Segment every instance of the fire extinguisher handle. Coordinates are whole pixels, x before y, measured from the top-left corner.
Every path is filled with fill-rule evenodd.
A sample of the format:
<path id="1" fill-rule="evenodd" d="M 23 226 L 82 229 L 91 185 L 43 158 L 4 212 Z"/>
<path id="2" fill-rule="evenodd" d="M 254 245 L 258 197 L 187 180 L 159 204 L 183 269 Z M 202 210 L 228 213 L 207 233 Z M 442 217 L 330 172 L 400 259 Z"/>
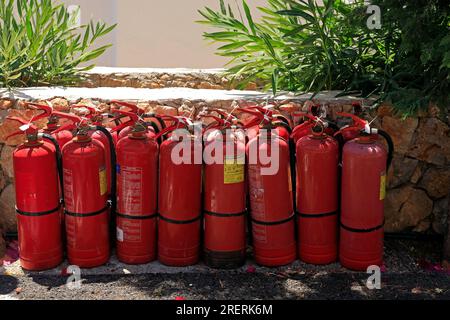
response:
<path id="1" fill-rule="evenodd" d="M 299 112 L 301 113 L 293 113 L 293 116 L 298 117 L 305 117 L 312 121 L 317 121 L 318 119 L 319 118 L 311 114 L 307 113 Z"/>
<path id="2" fill-rule="evenodd" d="M 127 102 L 115 100 L 112 100 L 111 103 L 112 104 L 128 108 L 133 112 L 139 115 L 143 114 L 145 112 L 135 104 Z"/>
<path id="3" fill-rule="evenodd" d="M 355 124 L 354 126 L 358 126 L 362 130 L 366 127 L 367 123 L 367 121 L 353 114 L 341 112 L 337 112 L 336 115 L 343 117 L 352 119 L 353 120 Z"/>
<path id="4" fill-rule="evenodd" d="M 379 135 L 384 138 L 388 146 L 387 168 L 387 170 L 389 170 L 393 160 L 393 156 L 395 149 L 394 143 L 391 136 L 385 131 L 379 129 L 378 132 Z"/>
<path id="5" fill-rule="evenodd" d="M 22 134 L 35 134 L 38 132 L 38 128 L 30 121 L 34 120 L 32 119 L 28 122 L 23 119 L 19 117 L 16 117 L 10 116 L 6 118 L 8 120 L 15 121 L 22 125 L 19 129 L 19 130 L 11 134 L 4 139 L 7 140 L 15 136 Z"/>
<path id="6" fill-rule="evenodd" d="M 126 117 L 128 117 L 132 119 L 133 121 L 137 122 L 139 120 L 139 116 L 136 113 L 122 110 L 115 110 L 115 112 Z"/>
<path id="7" fill-rule="evenodd" d="M 31 122 L 32 122 L 46 118 L 50 117 L 53 111 L 53 109 L 51 106 L 40 104 L 29 102 L 25 104 L 27 105 L 26 106 L 32 109 L 43 111 L 44 112 L 40 114 L 33 117 L 30 121 Z"/>
<path id="8" fill-rule="evenodd" d="M 187 129 L 185 125 L 181 125 L 181 127 L 179 123 L 176 124 L 168 127 L 167 127 L 162 130 L 157 134 L 155 138 L 158 139 L 159 139 L 165 136 L 165 135 L 178 129 Z"/>
<path id="9" fill-rule="evenodd" d="M 83 108 L 88 110 L 88 113 L 84 116 L 88 119 L 92 119 L 95 116 L 97 116 L 99 112 L 97 108 L 91 106 L 79 104 L 74 104 L 76 105 L 71 105 L 71 109 L 74 108 Z"/>
<path id="10" fill-rule="evenodd" d="M 61 112 L 55 111 L 53 113 L 52 111 L 52 116 L 55 116 L 61 118 L 66 119 L 70 121 L 75 124 L 81 122 L 82 119 L 79 117 L 75 115 Z"/>
<path id="11" fill-rule="evenodd" d="M 121 110 L 116 110 L 116 112 L 120 114 L 122 116 L 128 117 L 131 119 L 130 120 L 124 123 L 122 123 L 111 130 L 112 133 L 117 132 L 127 127 L 135 125 L 139 120 L 139 116 L 135 113 Z M 118 117 L 113 120 L 114 121 L 121 118 L 122 117 Z"/>
<path id="12" fill-rule="evenodd" d="M 72 122 L 71 124 L 68 124 L 57 129 L 52 134 L 56 134 L 62 131 L 68 130 L 71 131 L 77 129 L 78 125 L 85 123 L 87 121 L 82 118 L 76 115 L 72 114 L 57 112 L 53 112 L 53 115 L 66 119 Z"/>
<path id="13" fill-rule="evenodd" d="M 243 108 L 239 108 L 236 110 L 250 115 L 254 115 L 255 119 L 246 124 L 244 127 L 246 129 L 259 125 L 265 122 L 267 123 L 271 123 L 273 119 L 273 112 L 257 106 L 254 107 Z"/>

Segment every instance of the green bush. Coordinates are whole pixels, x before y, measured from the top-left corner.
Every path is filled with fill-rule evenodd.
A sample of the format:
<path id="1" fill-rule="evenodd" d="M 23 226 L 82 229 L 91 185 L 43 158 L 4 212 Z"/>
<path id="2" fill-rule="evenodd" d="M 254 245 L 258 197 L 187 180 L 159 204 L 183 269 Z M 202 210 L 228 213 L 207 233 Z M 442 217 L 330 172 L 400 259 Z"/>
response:
<path id="1" fill-rule="evenodd" d="M 402 115 L 412 115 L 432 102 L 447 107 L 449 100 L 450 39 L 449 1 L 432 0 L 428 1 L 384 0 L 372 1 L 380 7 L 382 15 L 382 28 L 370 30 L 367 26 L 368 14 L 363 0 L 356 0 L 351 5 L 338 0 L 324 0 L 321 6 L 313 0 L 267 0 L 267 6 L 257 8 L 264 14 L 260 22 L 255 21 L 245 0 L 242 1 L 243 12 L 233 12 L 230 6 L 220 0 L 220 11 L 215 11 L 209 8 L 199 11 L 204 18 L 200 23 L 219 29 L 215 32 L 205 32 L 204 38 L 224 44 L 217 50 L 218 54 L 230 58 L 227 74 L 241 87 L 254 80 L 261 80 L 276 94 L 280 89 L 296 92 L 318 92 L 324 90 L 341 90 L 342 94 L 357 93 L 364 97 L 378 95 L 380 101 L 390 101 Z"/>
<path id="2" fill-rule="evenodd" d="M 90 70 L 94 65 L 80 68 L 81 63 L 89 62 L 103 54 L 110 45 L 106 45 L 91 50 L 96 40 L 112 31 L 115 25 L 109 26 L 100 22 L 94 24 L 93 22 L 79 27 L 75 25 L 75 15 L 71 15 L 63 4 L 54 4 L 52 0 L 0 0 L 0 86 L 11 87 L 15 86 L 20 87 L 46 85 L 70 85 L 80 80 L 80 71 Z"/>

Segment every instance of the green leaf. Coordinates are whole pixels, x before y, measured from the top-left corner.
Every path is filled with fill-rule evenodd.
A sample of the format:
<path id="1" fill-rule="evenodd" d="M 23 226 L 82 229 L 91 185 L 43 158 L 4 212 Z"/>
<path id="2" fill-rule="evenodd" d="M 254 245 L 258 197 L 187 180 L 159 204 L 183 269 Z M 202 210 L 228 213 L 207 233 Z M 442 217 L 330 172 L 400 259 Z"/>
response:
<path id="1" fill-rule="evenodd" d="M 276 69 L 272 74 L 271 76 L 272 90 L 274 96 L 276 96 L 278 87 L 278 73 Z"/>
<path id="2" fill-rule="evenodd" d="M 256 35 L 256 27 L 254 22 L 249 8 L 245 0 L 242 0 L 242 4 L 245 12 L 248 23 L 253 35 Z"/>
<path id="3" fill-rule="evenodd" d="M 98 38 L 111 32 L 115 26 L 107 26 L 103 23 L 96 23 L 90 22 L 88 26 L 76 27 L 71 24 L 69 14 L 65 5 L 48 0 L 0 0 L 0 64 L 2 72 L 0 72 L 0 85 L 10 86 L 27 86 L 41 84 L 64 84 L 71 83 L 79 78 L 76 66 L 84 61 L 88 61 L 94 59 L 103 53 L 109 45 L 90 51 L 90 48 Z"/>
<path id="4" fill-rule="evenodd" d="M 276 12 L 281 15 L 291 16 L 300 17 L 304 18 L 305 20 L 311 23 L 315 22 L 315 18 L 309 14 L 303 11 L 297 10 L 283 10 Z"/>
<path id="5" fill-rule="evenodd" d="M 226 6 L 225 5 L 224 0 L 220 0 L 220 6 L 222 14 L 225 15 L 227 14 Z"/>

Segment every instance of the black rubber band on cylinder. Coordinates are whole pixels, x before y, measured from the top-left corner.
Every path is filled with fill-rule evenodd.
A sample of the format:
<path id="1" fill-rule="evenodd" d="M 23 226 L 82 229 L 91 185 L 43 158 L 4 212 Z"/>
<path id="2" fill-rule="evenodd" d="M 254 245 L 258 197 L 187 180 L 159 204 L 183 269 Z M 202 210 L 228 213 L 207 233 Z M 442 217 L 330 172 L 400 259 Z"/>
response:
<path id="1" fill-rule="evenodd" d="M 244 211 L 239 213 L 225 214 L 221 213 L 217 213 L 206 211 L 204 211 L 205 214 L 211 216 L 225 218 L 237 217 L 244 216 L 246 215 L 247 211 Z"/>
<path id="2" fill-rule="evenodd" d="M 384 226 L 385 222 L 382 222 L 384 223 L 380 225 L 372 228 L 366 229 L 358 229 L 349 227 L 341 223 L 342 224 L 340 224 L 343 229 L 350 232 L 357 233 L 368 233 L 376 231 L 382 229 Z"/>
<path id="3" fill-rule="evenodd" d="M 69 216 L 83 218 L 90 217 L 102 214 L 104 212 L 110 207 L 108 206 L 106 206 L 106 207 L 98 211 L 90 213 L 73 213 L 66 210 L 65 209 L 65 214 Z"/>
<path id="4" fill-rule="evenodd" d="M 120 218 L 134 220 L 148 220 L 153 219 L 159 216 L 157 215 L 159 214 L 143 215 L 139 216 L 129 215 L 123 214 L 116 212 L 116 216 Z"/>
<path id="5" fill-rule="evenodd" d="M 271 222 L 258 221 L 258 220 L 252 218 L 251 221 L 256 224 L 260 225 L 271 226 L 279 225 L 287 223 L 291 221 L 295 218 L 295 214 L 293 214 L 288 218 L 283 220 Z"/>
<path id="6" fill-rule="evenodd" d="M 165 216 L 159 215 L 159 218 L 164 221 L 168 223 L 180 225 L 191 224 L 200 220 L 201 220 L 202 216 L 202 215 L 199 216 L 193 219 L 189 220 L 176 220 L 164 217 Z"/>
<path id="7" fill-rule="evenodd" d="M 16 206 L 16 213 L 23 216 L 36 217 L 38 217 L 52 214 L 58 211 L 58 209 L 59 211 L 61 206 L 58 206 L 58 207 L 52 210 L 41 212 L 27 212 L 19 210 Z"/>
<path id="8" fill-rule="evenodd" d="M 298 212 L 297 213 L 298 216 L 302 218 L 321 218 L 333 216 L 338 215 L 338 212 L 336 211 L 332 212 L 319 214 L 306 214 Z"/>

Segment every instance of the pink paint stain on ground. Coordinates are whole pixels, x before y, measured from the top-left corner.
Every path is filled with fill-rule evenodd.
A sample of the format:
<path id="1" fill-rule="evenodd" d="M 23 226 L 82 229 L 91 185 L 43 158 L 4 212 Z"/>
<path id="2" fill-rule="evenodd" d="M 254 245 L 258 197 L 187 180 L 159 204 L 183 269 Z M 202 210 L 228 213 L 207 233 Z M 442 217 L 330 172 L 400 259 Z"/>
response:
<path id="1" fill-rule="evenodd" d="M 249 273 L 255 273 L 256 271 L 256 267 L 251 265 L 247 267 L 246 272 Z"/>
<path id="2" fill-rule="evenodd" d="M 446 270 L 441 264 L 437 263 L 432 263 L 427 260 L 423 259 L 419 261 L 418 264 L 422 269 L 429 272 L 433 272 L 444 273 L 450 275 L 450 270 Z"/>
<path id="3" fill-rule="evenodd" d="M 7 243 L 7 247 L 6 252 L 4 257 L 0 258 L 0 265 L 6 266 L 10 265 L 18 260 L 19 258 L 18 241 L 14 240 Z"/>

